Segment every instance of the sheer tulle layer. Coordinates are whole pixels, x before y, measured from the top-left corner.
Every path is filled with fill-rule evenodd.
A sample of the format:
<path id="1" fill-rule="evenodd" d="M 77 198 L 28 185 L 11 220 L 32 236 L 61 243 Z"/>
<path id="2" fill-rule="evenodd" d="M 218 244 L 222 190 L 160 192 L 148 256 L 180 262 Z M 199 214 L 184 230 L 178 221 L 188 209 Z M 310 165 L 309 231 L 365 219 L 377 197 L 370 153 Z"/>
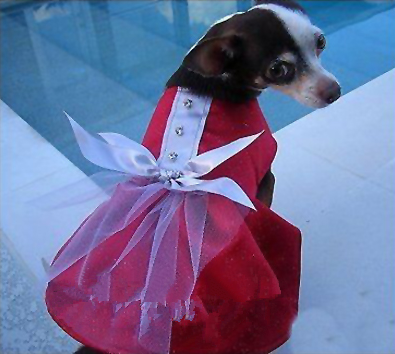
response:
<path id="1" fill-rule="evenodd" d="M 47 291 L 47 303 L 51 313 L 55 313 L 59 321 L 78 335 L 94 341 L 99 331 L 102 347 L 119 347 L 123 331 L 128 330 L 129 343 L 122 344 L 131 353 L 138 348 L 154 353 L 166 353 L 170 345 L 172 322 L 183 319 L 192 320 L 197 305 L 191 297 L 200 272 L 210 261 L 232 242 L 244 220 L 247 209 L 221 196 L 202 192 L 186 192 L 169 190 L 161 183 L 153 183 L 140 179 L 119 184 L 111 198 L 99 206 L 85 221 L 59 252 L 48 272 L 50 282 Z M 100 323 L 95 323 L 95 318 L 101 318 Z M 116 326 L 122 322 L 122 330 Z M 126 316 L 125 322 L 118 320 Z M 223 222 L 225 214 L 227 222 Z"/>

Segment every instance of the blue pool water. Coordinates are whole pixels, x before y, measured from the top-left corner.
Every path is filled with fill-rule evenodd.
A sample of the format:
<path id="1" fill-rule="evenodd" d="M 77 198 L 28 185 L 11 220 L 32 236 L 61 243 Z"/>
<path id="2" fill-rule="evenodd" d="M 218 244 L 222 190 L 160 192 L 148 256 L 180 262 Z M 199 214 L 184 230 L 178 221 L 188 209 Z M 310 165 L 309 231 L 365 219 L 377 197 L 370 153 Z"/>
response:
<path id="1" fill-rule="evenodd" d="M 141 139 L 156 103 L 168 78 L 176 69 L 187 51 L 214 21 L 230 13 L 247 9 L 252 5 L 250 0 L 228 1 L 168 0 L 124 1 L 10 1 L 1 2 L 1 99 L 74 163 L 88 174 L 96 170 L 81 157 L 62 112 L 66 111 L 91 132 L 110 131 L 118 132 L 137 140 Z M 394 1 L 301 1 L 314 22 L 327 32 L 328 47 L 323 56 L 324 65 L 339 78 L 345 93 L 392 69 L 395 65 L 395 18 Z M 277 93 L 267 91 L 260 99 L 271 128 L 275 131 L 306 115 L 310 110 Z"/>

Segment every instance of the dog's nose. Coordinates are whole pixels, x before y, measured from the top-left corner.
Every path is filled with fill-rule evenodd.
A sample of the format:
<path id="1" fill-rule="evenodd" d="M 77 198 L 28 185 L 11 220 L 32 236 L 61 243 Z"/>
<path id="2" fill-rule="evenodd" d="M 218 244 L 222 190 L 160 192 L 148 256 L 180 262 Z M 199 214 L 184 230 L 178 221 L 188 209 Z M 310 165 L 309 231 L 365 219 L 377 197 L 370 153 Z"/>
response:
<path id="1" fill-rule="evenodd" d="M 337 100 L 341 95 L 341 89 L 340 85 L 336 82 L 332 81 L 322 92 L 322 98 L 325 103 L 330 104 L 331 104 Z"/>

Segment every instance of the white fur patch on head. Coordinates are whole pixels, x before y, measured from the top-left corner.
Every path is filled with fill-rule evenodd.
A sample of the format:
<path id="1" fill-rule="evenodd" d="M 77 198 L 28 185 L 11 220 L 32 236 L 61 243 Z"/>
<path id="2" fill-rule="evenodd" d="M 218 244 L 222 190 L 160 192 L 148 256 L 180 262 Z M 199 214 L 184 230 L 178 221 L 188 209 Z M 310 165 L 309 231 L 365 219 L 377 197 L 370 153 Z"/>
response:
<path id="1" fill-rule="evenodd" d="M 272 11 L 283 24 L 285 28 L 289 34 L 293 39 L 300 49 L 303 54 L 308 54 L 305 52 L 311 52 L 315 45 L 315 39 L 314 35 L 317 33 L 321 33 L 321 31 L 311 23 L 308 17 L 300 11 L 273 4 L 265 4 L 261 5 L 258 5 L 248 10 L 259 9 Z"/>

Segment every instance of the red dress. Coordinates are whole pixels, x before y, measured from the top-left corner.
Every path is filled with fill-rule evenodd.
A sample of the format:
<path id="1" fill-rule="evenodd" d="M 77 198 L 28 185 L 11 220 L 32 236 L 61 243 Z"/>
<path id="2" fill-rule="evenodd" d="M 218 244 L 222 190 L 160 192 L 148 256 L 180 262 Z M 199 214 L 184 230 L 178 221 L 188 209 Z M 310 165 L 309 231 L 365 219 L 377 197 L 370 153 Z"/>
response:
<path id="1" fill-rule="evenodd" d="M 198 148 L 198 155 L 229 143 L 243 137 L 266 130 L 255 142 L 202 178 L 209 180 L 225 176 L 236 181 L 252 201 L 257 210 L 249 212 L 232 241 L 201 270 L 191 296 L 198 306 L 192 321 L 184 319 L 172 323 L 170 352 L 182 354 L 213 354 L 268 353 L 284 343 L 289 338 L 292 323 L 297 315 L 300 275 L 301 237 L 299 230 L 256 199 L 257 187 L 273 162 L 277 146 L 256 100 L 251 100 L 242 104 L 235 104 L 214 99 L 211 104 Z M 49 282 L 46 294 L 46 301 L 49 313 L 64 330 L 77 340 L 86 345 L 107 353 L 147 353 L 136 341 L 135 336 L 130 330 L 130 321 L 139 315 L 134 307 L 126 307 L 115 321 L 111 316 L 112 307 L 108 304 L 90 302 L 87 297 L 76 297 L 63 290 L 72 288 L 75 284 L 86 259 L 81 259 L 54 279 Z M 159 102 L 143 141 L 143 145 L 149 149 L 155 157 L 159 157 L 168 119 L 178 88 L 171 88 L 166 90 Z M 89 255 L 90 269 L 99 269 L 124 247 L 129 232 L 128 227 L 105 241 Z M 111 284 L 111 294 L 122 293 L 127 285 L 128 268 L 119 271 L 117 284 Z M 216 219 L 225 226 L 229 221 L 227 212 L 217 213 Z M 112 341 L 102 339 L 108 336 L 111 321 Z M 61 254 L 64 246 L 57 255 Z M 96 279 L 92 272 L 92 279 Z"/>

